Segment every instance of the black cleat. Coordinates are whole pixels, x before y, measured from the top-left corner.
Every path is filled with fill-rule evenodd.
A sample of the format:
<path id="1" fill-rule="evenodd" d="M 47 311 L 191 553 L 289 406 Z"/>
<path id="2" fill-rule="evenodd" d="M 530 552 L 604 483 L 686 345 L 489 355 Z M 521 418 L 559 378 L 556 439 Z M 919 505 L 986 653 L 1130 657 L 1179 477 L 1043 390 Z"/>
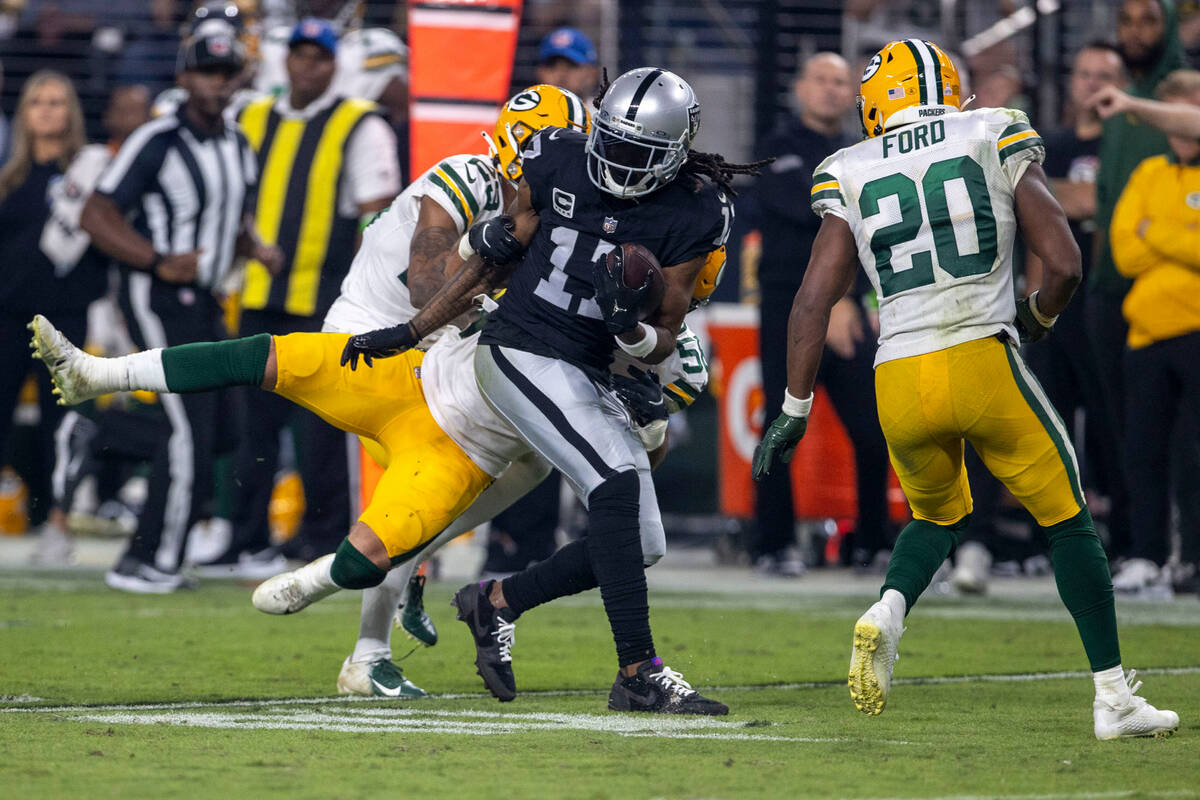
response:
<path id="1" fill-rule="evenodd" d="M 458 590 L 450 604 L 458 609 L 457 618 L 468 625 L 475 640 L 477 673 L 481 676 L 487 689 L 501 702 L 511 701 L 516 697 L 515 679 L 511 665 L 511 649 L 515 639 L 515 623 L 508 618 L 508 609 L 495 609 L 489 598 L 492 581 L 469 584 Z"/>
<path id="2" fill-rule="evenodd" d="M 727 715 L 730 709 L 722 703 L 703 697 L 684 680 L 681 674 L 665 666 L 660 658 L 656 657 L 640 665 L 635 675 L 628 677 L 618 676 L 610 693 L 608 708 L 615 711 L 633 711 L 674 714 Z"/>

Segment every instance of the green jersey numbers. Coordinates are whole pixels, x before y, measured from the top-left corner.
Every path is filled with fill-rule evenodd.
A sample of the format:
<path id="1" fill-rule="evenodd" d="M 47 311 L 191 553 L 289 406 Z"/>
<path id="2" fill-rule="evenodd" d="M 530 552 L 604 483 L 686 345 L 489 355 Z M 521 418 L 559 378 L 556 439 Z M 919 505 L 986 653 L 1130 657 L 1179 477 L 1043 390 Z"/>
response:
<path id="1" fill-rule="evenodd" d="M 925 249 L 909 255 L 911 264 L 896 266 L 892 249 L 918 240 L 923 227 L 929 225 L 935 247 L 938 267 L 955 278 L 989 273 L 995 264 L 998 250 L 996 221 L 983 169 L 972 157 L 964 155 L 935 162 L 927 169 L 919 187 L 913 179 L 902 173 L 895 173 L 872 180 L 864 185 L 860 194 L 859 209 L 864 221 L 881 213 L 881 201 L 894 196 L 901 220 L 875 230 L 870 242 L 883 298 L 935 282 L 932 253 Z M 973 249 L 969 241 L 973 229 L 975 241 Z M 920 195 L 924 196 L 924 212 Z"/>

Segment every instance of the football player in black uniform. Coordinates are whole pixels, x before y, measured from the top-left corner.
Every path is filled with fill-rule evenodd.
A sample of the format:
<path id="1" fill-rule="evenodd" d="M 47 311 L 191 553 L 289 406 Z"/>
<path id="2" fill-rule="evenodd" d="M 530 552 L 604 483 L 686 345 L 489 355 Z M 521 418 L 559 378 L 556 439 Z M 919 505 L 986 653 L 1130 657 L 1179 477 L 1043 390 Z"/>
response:
<path id="1" fill-rule="evenodd" d="M 625 73 L 603 90 L 590 135 L 550 128 L 531 138 L 523 153 L 523 177 L 514 214 L 475 225 L 459 245 L 467 264 L 410 323 L 350 338 L 343 362 L 398 354 L 469 307 L 471 298 L 508 278 L 507 293 L 487 321 L 476 356 L 476 378 L 485 398 L 544 457 L 564 474 L 589 510 L 589 535 L 560 549 L 553 557 L 503 581 L 467 585 L 455 595 L 454 603 L 476 637 L 478 671 L 494 695 L 509 700 L 516 694 L 510 655 L 512 622 L 519 614 L 548 600 L 599 586 L 621 664 L 608 704 L 614 710 L 726 714 L 727 706 L 701 696 L 656 656 L 650 629 L 644 569 L 663 555 L 665 542 L 647 457 L 612 386 L 608 367 L 616 346 L 644 362 L 659 362 L 671 352 L 689 305 L 696 278 L 709 253 L 726 242 L 733 216 L 729 183 L 735 173 L 756 171 L 756 165 L 738 165 L 689 149 L 699 126 L 699 104 L 689 84 L 664 69 L 642 68 Z M 665 297 L 650 322 L 639 322 L 638 313 L 650 285 L 626 287 L 620 267 L 609 269 L 606 256 L 625 242 L 643 244 L 664 267 Z"/>

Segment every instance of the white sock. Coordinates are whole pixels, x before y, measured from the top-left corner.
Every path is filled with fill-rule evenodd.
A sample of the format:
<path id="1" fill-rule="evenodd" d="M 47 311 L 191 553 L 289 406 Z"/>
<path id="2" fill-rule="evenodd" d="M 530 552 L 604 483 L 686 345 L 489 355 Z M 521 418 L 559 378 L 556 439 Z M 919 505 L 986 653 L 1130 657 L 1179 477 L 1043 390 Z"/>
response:
<path id="1" fill-rule="evenodd" d="M 405 592 L 412 572 L 420 564 L 416 558 L 408 563 L 390 571 L 382 583 L 377 586 L 364 590 L 360 622 L 360 632 L 351 661 L 355 663 L 371 662 L 386 658 L 391 659 L 390 637 L 393 627 L 392 621 L 401 599 Z"/>
<path id="2" fill-rule="evenodd" d="M 1131 692 L 1126 680 L 1122 665 L 1118 665 L 1112 668 L 1092 673 L 1096 690 L 1096 698 L 1115 708 L 1123 707 L 1131 701 Z"/>
<path id="3" fill-rule="evenodd" d="M 892 589 L 886 590 L 881 598 L 880 602 L 889 607 L 897 619 L 903 620 L 907 609 L 907 605 L 903 595 L 899 591 Z"/>
<path id="4" fill-rule="evenodd" d="M 314 602 L 339 591 L 342 588 L 335 584 L 331 576 L 331 566 L 336 554 L 327 554 L 301 567 L 295 571 L 296 576 L 302 590 Z"/>
<path id="5" fill-rule="evenodd" d="M 169 392 L 162 363 L 162 348 L 153 349 L 115 358 L 106 358 L 87 356 L 89 376 L 98 389 L 103 388 L 105 393 L 120 391 L 130 391 L 141 390 L 157 392 Z"/>

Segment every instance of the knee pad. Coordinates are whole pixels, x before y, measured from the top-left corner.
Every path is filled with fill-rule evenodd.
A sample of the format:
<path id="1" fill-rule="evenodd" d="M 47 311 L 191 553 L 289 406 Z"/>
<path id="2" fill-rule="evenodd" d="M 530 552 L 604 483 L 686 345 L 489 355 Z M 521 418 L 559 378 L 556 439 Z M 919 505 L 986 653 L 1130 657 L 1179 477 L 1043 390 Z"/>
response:
<path id="1" fill-rule="evenodd" d="M 640 486 L 637 471 L 630 469 L 615 474 L 606 479 L 588 494 L 588 513 L 630 513 L 637 514 L 640 495 Z"/>

